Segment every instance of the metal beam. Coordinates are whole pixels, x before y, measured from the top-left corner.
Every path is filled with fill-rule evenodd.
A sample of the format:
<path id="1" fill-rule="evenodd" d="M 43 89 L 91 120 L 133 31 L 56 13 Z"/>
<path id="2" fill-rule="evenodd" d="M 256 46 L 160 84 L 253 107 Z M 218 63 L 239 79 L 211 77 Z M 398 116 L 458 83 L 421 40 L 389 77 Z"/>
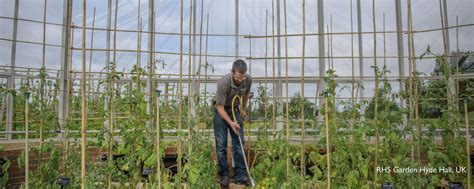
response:
<path id="1" fill-rule="evenodd" d="M 8 78 L 8 88 L 11 89 L 15 89 L 15 75 L 16 55 L 16 51 L 17 45 L 16 47 L 17 33 L 18 24 L 19 4 L 19 0 L 15 0 L 14 20 L 13 23 L 12 43 L 11 50 L 10 75 Z M 6 119 L 7 123 L 6 124 L 6 131 L 10 131 L 12 130 L 13 110 L 14 106 L 13 105 L 13 98 L 12 94 L 8 93 L 6 97 L 7 107 L 6 105 L 7 110 Z M 6 139 L 10 140 L 11 139 L 11 135 L 9 133 L 7 136 L 6 134 Z"/>
<path id="2" fill-rule="evenodd" d="M 281 62 L 282 58 L 281 53 L 281 27 L 280 8 L 280 0 L 276 0 L 277 4 L 276 8 L 277 10 L 277 35 L 277 58 L 278 56 L 277 65 L 277 77 L 280 78 L 281 78 Z M 278 79 L 277 82 L 278 82 L 276 88 L 276 96 L 278 97 L 282 97 L 282 79 Z M 283 106 L 279 106 L 277 111 L 282 113 L 283 111 Z M 283 104 L 283 103 L 280 99 L 279 104 Z"/>
<path id="3" fill-rule="evenodd" d="M 442 15 L 444 18 L 444 27 L 446 28 L 442 28 L 445 30 L 445 36 L 446 50 L 447 54 L 446 52 L 445 56 L 450 56 L 451 51 L 450 50 L 449 32 L 449 29 L 446 29 L 449 27 L 448 20 L 447 4 L 447 0 L 442 0 L 443 6 L 443 15 Z"/>
<path id="4" fill-rule="evenodd" d="M 63 3 L 63 17 L 62 38 L 61 59 L 61 63 L 60 68 L 61 68 L 59 81 L 60 80 L 59 107 L 58 116 L 61 129 L 64 129 L 67 123 L 69 103 L 68 80 L 69 60 L 69 53 L 72 28 L 71 27 L 72 4 L 72 0 L 65 0 Z M 66 137 L 63 134 L 62 137 Z"/>
<path id="5" fill-rule="evenodd" d="M 147 98 L 147 114 L 151 115 L 152 114 L 153 102 L 152 96 L 153 92 L 153 83 L 152 76 L 154 73 L 154 45 L 155 47 L 154 34 L 155 23 L 154 12 L 154 0 L 149 0 L 148 9 L 148 29 L 149 33 L 148 38 L 148 45 L 149 57 L 148 62 L 149 74 L 147 77 L 147 81 L 146 90 L 148 95 Z"/>
<path id="6" fill-rule="evenodd" d="M 324 39 L 325 35 L 318 35 L 318 46 L 319 66 L 319 77 L 324 77 L 325 75 L 325 57 L 324 59 L 325 53 L 325 45 Z M 318 33 L 322 34 L 323 32 L 324 34 L 324 4 L 323 0 L 318 0 L 317 4 L 318 24 Z M 319 96 L 323 91 L 325 87 L 325 84 L 323 80 L 319 81 L 318 83 L 316 96 Z M 319 99 L 318 107 L 322 107 L 324 103 L 324 99 Z"/>
<path id="7" fill-rule="evenodd" d="M 399 82 L 400 91 L 404 90 L 405 89 L 404 85 L 404 81 L 403 79 L 405 74 L 404 57 L 403 36 L 402 18 L 401 5 L 401 0 L 395 0 L 396 25 L 397 35 L 398 60 L 399 72 L 400 81 Z M 405 102 L 403 99 L 401 102 L 401 106 L 404 107 Z"/>
<path id="8" fill-rule="evenodd" d="M 363 50 L 362 33 L 361 34 L 362 30 L 361 5 L 361 0 L 357 0 L 357 13 L 358 33 L 358 41 L 359 61 L 359 76 L 362 77 L 364 76 L 363 54 Z M 359 92 L 359 97 L 363 99 L 364 97 L 364 81 L 363 78 L 360 82 L 360 87 L 361 85 Z M 361 114 L 363 115 L 365 114 L 364 109 L 361 109 Z"/>
<path id="9" fill-rule="evenodd" d="M 235 59 L 237 59 L 238 58 L 240 53 L 239 50 L 239 0 L 235 0 Z"/>
<path id="10" fill-rule="evenodd" d="M 110 49 L 111 30 L 111 26 L 112 10 L 112 0 L 108 0 L 107 13 L 107 23 L 106 44 L 106 49 Z M 105 64 L 105 65 L 107 68 L 106 72 L 107 71 L 108 73 L 108 66 L 107 66 L 110 62 L 110 52 L 112 51 L 106 51 Z"/>
<path id="11" fill-rule="evenodd" d="M 196 49 L 197 41 L 196 43 L 197 34 L 197 30 L 196 32 L 197 26 L 197 0 L 193 0 L 192 10 L 193 8 L 192 17 L 193 20 L 192 25 L 192 33 L 191 31 L 189 32 L 193 34 L 192 37 L 192 43 L 193 44 L 189 44 L 191 48 L 191 45 L 192 45 L 192 62 L 190 63 L 192 67 L 191 72 L 193 75 L 190 81 L 191 81 L 190 85 L 190 90 L 191 94 L 193 94 L 200 95 L 198 94 L 197 93 L 197 81 L 195 76 L 197 72 L 196 63 L 197 63 L 196 58 Z M 190 108 L 190 113 L 192 117 L 195 117 L 196 113 L 196 106 L 194 98 L 189 98 Z M 191 20 L 191 16 L 190 14 L 190 18 Z M 202 42 L 201 40 L 200 43 Z"/>

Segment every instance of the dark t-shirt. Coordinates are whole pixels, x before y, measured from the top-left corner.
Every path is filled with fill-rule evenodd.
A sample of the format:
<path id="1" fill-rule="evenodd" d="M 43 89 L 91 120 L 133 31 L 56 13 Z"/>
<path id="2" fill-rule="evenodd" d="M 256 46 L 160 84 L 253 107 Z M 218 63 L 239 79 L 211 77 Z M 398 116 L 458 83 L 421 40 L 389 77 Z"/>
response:
<path id="1" fill-rule="evenodd" d="M 231 107 L 232 102 L 232 98 L 236 95 L 242 96 L 246 93 L 249 92 L 252 84 L 252 77 L 248 74 L 246 74 L 246 78 L 243 83 L 239 86 L 235 86 L 233 79 L 233 75 L 234 74 L 230 73 L 221 78 L 217 84 L 216 101 L 218 105 L 223 105 L 227 107 Z M 239 104 L 235 104 L 236 107 Z"/>

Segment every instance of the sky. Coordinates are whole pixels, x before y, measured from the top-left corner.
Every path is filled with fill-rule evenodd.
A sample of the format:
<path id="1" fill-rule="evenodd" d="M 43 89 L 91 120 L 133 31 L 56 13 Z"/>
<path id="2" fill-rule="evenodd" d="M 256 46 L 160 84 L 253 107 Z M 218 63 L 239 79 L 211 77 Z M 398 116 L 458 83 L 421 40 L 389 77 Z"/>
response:
<path id="1" fill-rule="evenodd" d="M 259 36 L 272 33 L 272 14 L 276 14 L 276 10 L 272 12 L 272 0 L 239 0 L 239 34 Z M 209 14 L 209 34 L 235 34 L 235 0 L 198 0 L 196 30 L 199 34 L 201 23 L 201 5 L 203 5 L 203 34 L 206 29 L 206 15 Z M 357 31 L 356 0 L 350 6 L 351 0 L 341 0 L 333 1 L 325 0 L 324 5 L 324 17 L 325 33 L 329 27 L 334 32 L 351 32 L 351 7 L 353 18 L 353 30 Z M 318 33 L 317 0 L 305 0 L 305 23 L 303 23 L 302 4 L 303 0 L 287 0 L 287 26 L 288 34 L 301 34 L 305 25 L 306 33 Z M 209 57 L 208 62 L 213 65 L 215 75 L 224 75 L 230 70 L 235 52 L 235 38 L 231 36 L 209 36 L 208 55 L 225 55 L 230 57 Z M 138 30 L 138 10 L 139 4 L 143 31 L 148 30 L 148 0 L 119 0 L 117 23 L 117 29 Z M 160 32 L 180 33 L 180 0 L 155 0 L 155 31 Z M 419 30 L 441 28 L 439 1 L 433 0 L 412 0 L 413 30 Z M 2 39 L 12 39 L 13 22 L 10 18 L 14 16 L 14 0 L 0 0 L 0 65 L 10 65 L 11 49 L 11 42 Z M 459 25 L 474 24 L 473 0 L 447 0 L 448 26 L 455 26 L 457 16 Z M 375 5 L 375 17 L 376 31 L 383 31 L 385 14 L 385 30 L 392 31 L 396 30 L 395 19 L 395 0 L 376 0 Z M 17 43 L 16 66 L 40 68 L 42 63 L 42 45 Z M 434 53 L 444 53 L 442 31 L 414 34 L 415 55 L 420 56 L 429 45 Z M 86 10 L 87 27 L 92 27 L 93 21 L 96 28 L 106 28 L 107 18 L 107 0 L 88 0 Z M 474 51 L 474 26 L 460 27 L 458 31 L 459 44 L 456 40 L 456 29 L 449 29 L 450 49 L 454 51 L 458 45 L 461 51 Z M 17 39 L 22 41 L 43 42 L 43 24 L 24 21 L 18 21 Z M 19 9 L 19 18 L 42 21 L 45 0 L 20 0 Z M 239 38 L 240 56 L 265 57 L 265 38 L 255 38 L 251 40 L 251 52 L 248 38 Z M 168 35 L 156 34 L 155 39 L 155 51 L 180 53 L 180 35 Z M 351 35 L 333 35 L 332 40 L 333 56 L 351 56 Z M 63 12 L 63 0 L 47 0 L 46 22 L 62 24 Z M 126 50 L 137 50 L 137 33 L 117 32 L 117 49 Z M 372 13 L 372 0 L 361 0 L 362 31 L 373 32 Z M 179 55 L 158 54 L 154 56 L 165 61 L 166 65 L 165 69 L 159 68 L 158 73 L 179 74 Z M 46 46 L 45 68 L 60 69 L 61 48 Z M 136 62 L 136 52 L 117 52 L 117 70 L 129 70 Z M 53 25 L 46 25 L 46 44 L 61 45 L 62 27 Z M 334 68 L 338 76 L 351 76 L 351 68 L 352 62 L 350 58 L 334 58 Z M 288 37 L 288 57 L 298 57 L 302 55 L 302 36 Z M 318 56 L 318 36 L 306 36 L 305 56 L 313 57 Z M 265 60 L 247 60 L 251 69 L 251 74 L 255 77 L 265 77 Z M 387 56 L 397 56 L 396 34 L 385 34 L 385 52 Z M 318 59 L 305 58 L 304 76 L 319 76 Z M 362 51 L 365 56 L 374 56 L 374 34 L 364 34 Z M 105 51 L 95 51 L 92 55 L 92 70 L 99 71 L 105 67 Z M 73 1 L 72 22 L 77 26 L 82 26 L 82 1 Z M 302 75 L 302 59 L 290 59 L 288 72 L 289 76 L 297 77 Z M 94 30 L 93 48 L 106 49 L 106 31 Z M 183 32 L 189 34 L 190 0 L 184 0 Z M 417 70 L 429 74 L 434 67 L 434 62 L 431 58 L 417 62 Z M 398 76 L 398 59 L 386 58 L 385 63 L 393 76 Z M 82 55 L 80 50 L 73 50 L 73 70 L 81 71 Z M 376 34 L 377 56 L 384 56 L 383 34 Z M 363 61 L 364 75 L 373 76 L 373 71 L 370 67 L 373 63 L 373 58 L 368 58 Z M 407 0 L 402 0 L 402 20 L 403 30 L 407 29 Z M 305 96 L 315 96 L 317 84 L 306 84 L 304 88 Z M 74 48 L 81 48 L 81 29 L 74 29 Z M 372 82 L 365 82 L 365 96 L 370 96 L 374 87 Z M 301 84 L 289 84 L 290 95 L 300 91 Z M 147 50 L 148 35 L 142 33 L 141 50 Z M 189 47 L 189 37 L 183 36 L 183 52 L 187 54 Z M 183 73 L 188 73 L 189 56 L 183 56 Z M 85 46 L 90 47 L 92 37 L 91 30 L 87 30 Z M 284 32 L 283 0 L 281 0 L 281 34 Z M 354 56 L 359 53 L 357 36 L 354 34 Z M 267 75 L 272 76 L 272 60 L 267 60 Z M 146 65 L 148 58 L 147 52 L 141 54 L 141 65 Z M 272 38 L 268 38 L 268 56 L 272 56 Z M 404 54 L 407 55 L 407 35 L 404 34 Z M 282 37 L 282 57 L 285 57 L 285 45 Z M 285 61 L 282 60 L 282 75 L 285 76 Z M 377 61 L 378 65 L 384 65 L 384 59 L 380 57 Z M 325 48 L 327 53 L 330 47 L 325 36 Z M 199 53 L 199 37 L 196 38 L 197 53 Z M 343 92 L 338 95 L 348 97 L 351 93 Z M 213 92 L 214 84 L 209 84 L 209 92 Z M 202 50 L 204 54 L 205 40 L 203 36 Z M 399 85 L 394 80 L 393 85 L 396 90 Z M 356 57 L 355 62 L 357 69 L 360 63 Z M 408 63 L 405 58 L 406 74 L 408 71 Z M 94 7 L 96 9 L 95 22 L 93 18 Z M 268 14 L 268 26 L 266 29 L 266 14 Z M 258 86 L 257 82 L 253 86 L 253 92 Z M 355 76 L 359 75 L 359 70 L 355 69 Z M 86 55 L 89 64 L 89 51 Z"/>

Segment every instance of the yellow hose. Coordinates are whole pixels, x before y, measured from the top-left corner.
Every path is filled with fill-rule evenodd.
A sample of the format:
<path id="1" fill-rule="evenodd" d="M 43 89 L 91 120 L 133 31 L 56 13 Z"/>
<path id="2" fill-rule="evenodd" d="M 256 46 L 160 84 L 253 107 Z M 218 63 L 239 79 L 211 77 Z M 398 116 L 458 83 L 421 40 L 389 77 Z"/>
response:
<path id="1" fill-rule="evenodd" d="M 241 97 L 239 95 L 235 95 L 232 100 L 232 106 L 231 104 L 233 118 L 234 119 L 232 120 L 237 122 L 237 117 L 236 119 L 234 104 L 235 104 L 235 100 L 237 99 L 239 100 L 239 104 L 241 107 Z"/>
<path id="2" fill-rule="evenodd" d="M 250 180 L 250 186 L 253 187 L 255 186 L 255 182 L 251 176 L 247 161 L 247 160 L 245 157 L 245 153 L 242 142 L 240 137 L 240 133 L 236 133 L 240 144 L 241 149 L 243 156 L 244 161 L 247 173 Z M 237 122 L 238 121 L 235 115 L 235 106 L 234 106 L 236 98 L 237 99 L 239 99 L 240 110 L 242 110 L 242 103 L 241 98 L 239 95 L 235 95 L 232 100 L 232 106 L 231 104 L 233 120 Z"/>

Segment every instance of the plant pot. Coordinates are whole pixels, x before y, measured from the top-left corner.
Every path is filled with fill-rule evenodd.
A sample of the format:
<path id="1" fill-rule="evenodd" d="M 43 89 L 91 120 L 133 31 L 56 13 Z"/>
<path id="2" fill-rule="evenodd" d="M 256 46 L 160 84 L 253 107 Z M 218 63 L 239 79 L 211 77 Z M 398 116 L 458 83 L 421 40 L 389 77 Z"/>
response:
<path id="1" fill-rule="evenodd" d="M 462 183 L 460 182 L 449 182 L 448 187 L 450 189 L 464 189 L 464 187 Z"/>
<path id="2" fill-rule="evenodd" d="M 381 189 L 396 189 L 396 185 L 394 183 L 384 182 L 383 182 L 381 186 Z"/>
<path id="3" fill-rule="evenodd" d="M 71 181 L 70 178 L 63 177 L 59 178 L 56 182 L 56 184 L 61 186 L 62 187 L 70 184 Z"/>
<path id="4" fill-rule="evenodd" d="M 143 168 L 141 175 L 144 177 L 147 177 L 152 174 L 153 170 L 152 168 Z"/>

